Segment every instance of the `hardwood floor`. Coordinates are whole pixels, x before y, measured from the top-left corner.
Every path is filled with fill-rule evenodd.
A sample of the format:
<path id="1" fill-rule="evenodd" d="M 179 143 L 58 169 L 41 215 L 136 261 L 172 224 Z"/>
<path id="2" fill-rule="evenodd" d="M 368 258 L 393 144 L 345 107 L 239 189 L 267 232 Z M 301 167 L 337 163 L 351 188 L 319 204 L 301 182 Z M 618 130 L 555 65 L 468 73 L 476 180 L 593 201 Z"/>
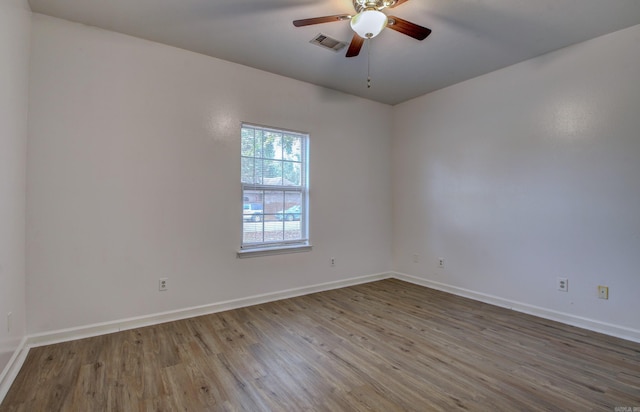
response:
<path id="1" fill-rule="evenodd" d="M 362 411 L 430 410 L 522 411 L 527 410 L 614 411 L 616 407 L 640 407 L 640 344 L 533 317 L 396 280 L 386 280 L 164 324 L 32 349 L 6 398 L 0 406 L 0 411 Z"/>

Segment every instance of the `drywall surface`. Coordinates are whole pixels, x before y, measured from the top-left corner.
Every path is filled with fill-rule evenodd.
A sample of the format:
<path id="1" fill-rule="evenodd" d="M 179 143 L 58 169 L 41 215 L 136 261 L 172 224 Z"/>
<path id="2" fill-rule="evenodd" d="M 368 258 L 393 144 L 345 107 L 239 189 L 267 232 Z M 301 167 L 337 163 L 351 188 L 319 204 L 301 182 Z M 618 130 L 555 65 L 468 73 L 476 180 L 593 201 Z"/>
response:
<path id="1" fill-rule="evenodd" d="M 30 91 L 30 136 L 28 149 L 27 226 L 28 317 L 30 334 L 63 329 L 180 309 L 388 271 L 391 267 L 390 143 L 392 107 L 186 51 L 45 16 L 34 13 Z M 313 250 L 309 252 L 242 259 L 235 257 L 241 241 L 240 126 L 242 121 L 310 133 L 310 234 Z M 169 278 L 169 290 L 158 292 L 158 278 Z M 331 268 L 330 257 L 337 259 Z"/>
<path id="2" fill-rule="evenodd" d="M 579 44 L 441 90 L 394 107 L 394 125 L 392 149 L 393 239 L 394 268 L 399 272 L 462 289 L 620 327 L 640 330 L 640 158 L 640 26 L 636 26 Z M 609 286 L 609 300 L 597 299 L 597 285 Z M 568 277 L 568 292 L 557 291 L 557 277 Z M 445 268 L 437 268 L 437 258 L 445 257 Z"/>
<path id="3" fill-rule="evenodd" d="M 0 2 L 0 254 L 0 373 L 4 368 L 26 333 L 25 320 L 26 313 L 25 292 L 25 215 L 27 120 L 28 107 L 27 103 L 28 93 L 29 49 L 31 22 L 31 12 L 26 0 L 9 0 Z"/>

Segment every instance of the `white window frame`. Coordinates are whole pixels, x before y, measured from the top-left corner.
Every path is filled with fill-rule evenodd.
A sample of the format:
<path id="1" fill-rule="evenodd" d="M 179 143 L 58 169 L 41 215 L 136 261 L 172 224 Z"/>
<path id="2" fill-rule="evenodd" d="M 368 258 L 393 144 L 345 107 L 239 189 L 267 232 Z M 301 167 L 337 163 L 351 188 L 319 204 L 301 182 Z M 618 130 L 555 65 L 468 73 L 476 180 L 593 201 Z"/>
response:
<path id="1" fill-rule="evenodd" d="M 309 239 L 309 227 L 308 223 L 309 213 L 308 191 L 309 183 L 308 177 L 309 163 L 309 137 L 308 133 L 247 123 L 242 122 L 240 136 L 245 128 L 250 128 L 263 131 L 293 135 L 301 137 L 301 157 L 300 162 L 301 175 L 300 186 L 283 185 L 284 181 L 280 180 L 281 184 L 249 183 L 242 182 L 243 176 L 241 172 L 241 183 L 242 201 L 240 210 L 242 215 L 241 246 L 237 253 L 239 258 L 286 253 L 302 252 L 311 250 L 311 245 Z M 262 218 L 255 222 L 262 226 L 263 242 L 245 242 L 245 225 L 244 206 L 248 201 L 247 193 L 253 191 L 269 191 L 282 192 L 285 198 L 287 193 L 300 193 L 301 205 L 299 227 L 301 234 L 300 239 L 290 240 L 264 241 L 265 226 L 271 224 L 280 222 L 265 222 L 264 205 L 264 198 L 262 199 L 263 205 Z M 260 156 L 244 156 L 241 150 L 240 160 L 251 159 L 261 161 L 268 161 L 273 159 Z M 287 223 L 284 217 L 282 221 L 283 229 L 283 239 L 285 232 L 284 228 Z M 281 158 L 282 163 L 292 162 Z"/>

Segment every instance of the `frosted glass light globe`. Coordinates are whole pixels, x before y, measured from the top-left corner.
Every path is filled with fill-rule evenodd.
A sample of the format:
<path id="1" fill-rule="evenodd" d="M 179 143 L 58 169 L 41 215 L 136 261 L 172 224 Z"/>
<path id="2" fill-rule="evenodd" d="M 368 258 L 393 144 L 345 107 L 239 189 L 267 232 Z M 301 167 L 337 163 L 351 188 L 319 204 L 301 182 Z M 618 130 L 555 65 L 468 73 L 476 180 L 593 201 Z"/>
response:
<path id="1" fill-rule="evenodd" d="M 360 13 L 359 13 L 352 18 L 350 23 L 353 30 L 362 38 L 372 38 L 376 36 L 386 27 L 388 19 L 384 13 L 376 10 L 366 10 Z"/>

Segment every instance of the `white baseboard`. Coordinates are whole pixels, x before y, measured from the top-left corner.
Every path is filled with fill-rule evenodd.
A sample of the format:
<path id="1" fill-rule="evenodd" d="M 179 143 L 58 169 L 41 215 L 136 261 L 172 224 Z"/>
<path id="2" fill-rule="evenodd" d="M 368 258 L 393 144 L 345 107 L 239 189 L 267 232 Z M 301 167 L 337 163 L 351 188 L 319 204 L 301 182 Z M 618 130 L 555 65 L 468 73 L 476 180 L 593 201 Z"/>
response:
<path id="1" fill-rule="evenodd" d="M 27 337 L 24 337 L 20 342 L 9 361 L 0 375 L 0 403 L 1 403 L 19 372 L 27 356 L 29 349 L 27 342 Z"/>
<path id="2" fill-rule="evenodd" d="M 270 302 L 293 297 L 375 281 L 392 277 L 393 273 L 380 273 L 341 280 L 262 294 L 204 305 L 113 321 L 29 335 L 26 340 L 29 347 L 35 347 L 106 334 L 126 330 L 194 317 Z"/>
<path id="3" fill-rule="evenodd" d="M 555 321 L 631 341 L 640 343 L 640 330 L 630 328 L 618 325 L 610 324 L 587 318 L 561 312 L 520 302 L 510 300 L 499 297 L 454 286 L 419 277 L 396 272 L 393 272 L 392 277 L 401 280 L 475 300 L 501 307 Z"/>

